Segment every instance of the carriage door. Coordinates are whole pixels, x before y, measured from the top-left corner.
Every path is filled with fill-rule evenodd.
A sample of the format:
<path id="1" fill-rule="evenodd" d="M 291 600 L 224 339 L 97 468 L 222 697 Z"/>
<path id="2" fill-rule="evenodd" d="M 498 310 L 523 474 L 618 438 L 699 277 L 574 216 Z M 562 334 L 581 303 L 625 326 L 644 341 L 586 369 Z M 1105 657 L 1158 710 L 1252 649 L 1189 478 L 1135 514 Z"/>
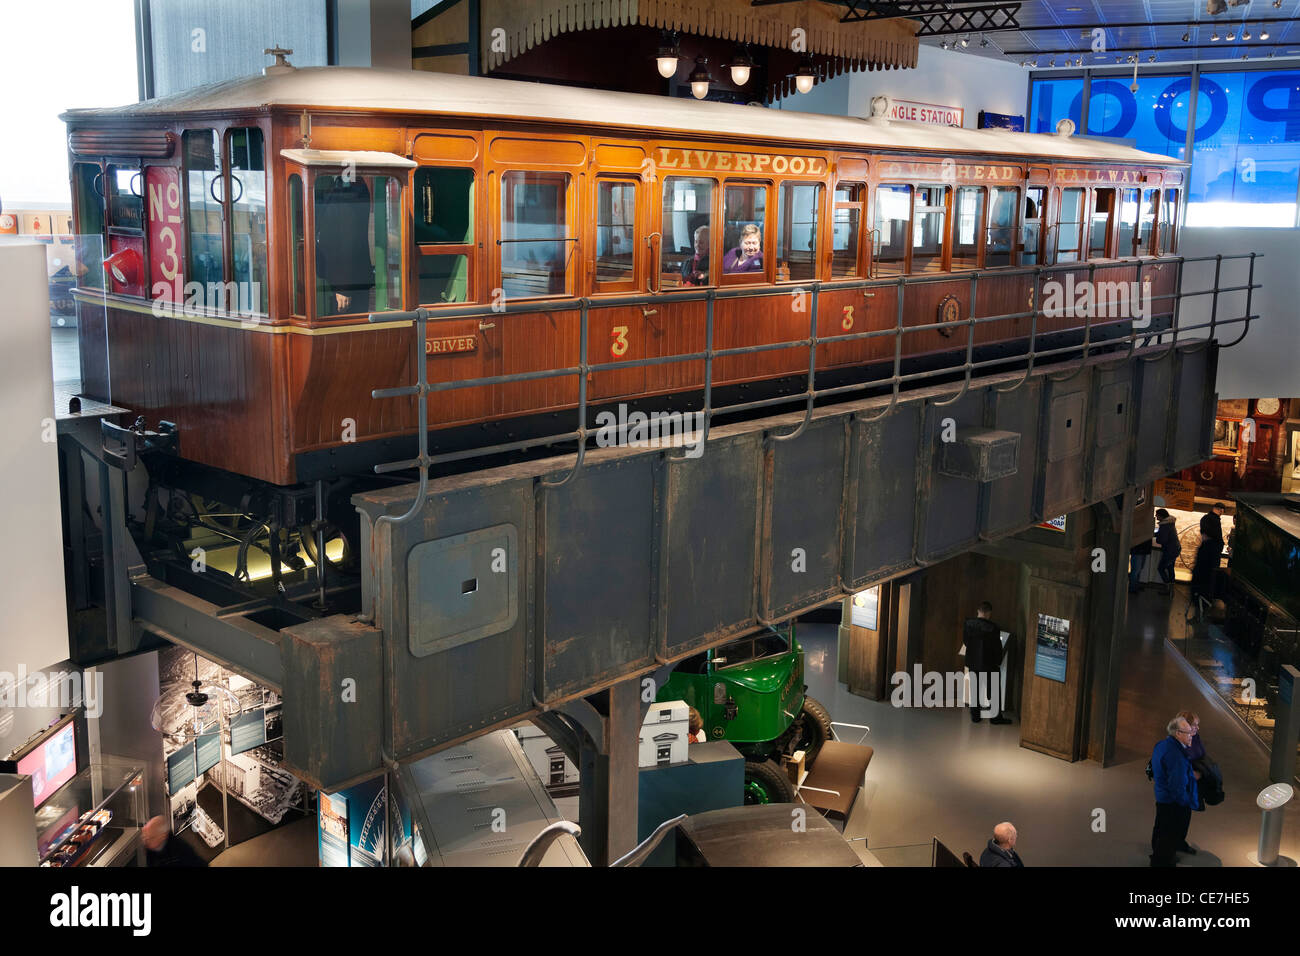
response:
<path id="1" fill-rule="evenodd" d="M 645 259 L 638 251 L 644 247 L 643 211 L 638 178 L 630 177 L 597 177 L 594 192 L 594 256 L 590 263 L 594 307 L 590 310 L 588 360 L 590 364 L 630 361 L 654 354 L 650 340 L 665 327 L 664 316 L 653 306 L 599 307 L 600 293 L 635 293 L 642 288 Z M 646 367 L 594 370 L 588 379 L 588 396 L 593 400 L 639 395 L 646 390 Z"/>

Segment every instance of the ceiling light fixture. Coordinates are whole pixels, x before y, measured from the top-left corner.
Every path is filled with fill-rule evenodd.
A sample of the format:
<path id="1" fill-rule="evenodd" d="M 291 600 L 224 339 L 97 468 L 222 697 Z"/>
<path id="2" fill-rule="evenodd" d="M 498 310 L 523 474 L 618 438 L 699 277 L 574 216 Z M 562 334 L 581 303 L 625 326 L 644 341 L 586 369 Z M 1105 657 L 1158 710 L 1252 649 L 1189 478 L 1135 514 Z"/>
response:
<path id="1" fill-rule="evenodd" d="M 1182 37 L 1182 42 L 1190 42 L 1190 32 L 1185 32 Z"/>
<path id="2" fill-rule="evenodd" d="M 961 47 L 966 48 L 969 46 L 969 40 L 966 36 L 962 36 L 959 42 L 960 42 Z"/>
<path id="3" fill-rule="evenodd" d="M 659 74 L 666 79 L 673 77 L 677 71 L 680 54 L 679 44 L 676 35 L 662 34 L 660 45 L 656 54 L 656 61 Z"/>
<path id="4" fill-rule="evenodd" d="M 1220 38 L 1219 34 L 1215 31 L 1210 38 L 1211 42 L 1217 42 Z"/>
<path id="5" fill-rule="evenodd" d="M 743 86 L 748 83 L 754 63 L 746 47 L 740 47 L 736 52 L 729 64 L 730 73 L 733 84 L 737 86 Z"/>
<path id="6" fill-rule="evenodd" d="M 795 74 L 796 87 L 799 93 L 804 94 L 810 92 L 816 82 L 815 65 L 811 54 L 805 54 L 801 59 Z"/>
<path id="7" fill-rule="evenodd" d="M 980 47 L 986 47 L 989 45 L 989 41 L 987 37 L 982 37 L 980 43 Z"/>
<path id="8" fill-rule="evenodd" d="M 688 77 L 693 96 L 697 99 L 703 99 L 707 96 L 712 79 L 707 67 L 707 57 L 697 55 L 695 68 Z"/>

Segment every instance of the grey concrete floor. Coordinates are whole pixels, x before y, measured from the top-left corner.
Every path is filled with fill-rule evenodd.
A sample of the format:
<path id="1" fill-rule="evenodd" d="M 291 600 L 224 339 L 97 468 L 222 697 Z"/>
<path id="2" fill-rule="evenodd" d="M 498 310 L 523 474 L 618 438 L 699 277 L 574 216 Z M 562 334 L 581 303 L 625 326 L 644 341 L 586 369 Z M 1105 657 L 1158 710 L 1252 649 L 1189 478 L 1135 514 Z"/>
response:
<path id="1" fill-rule="evenodd" d="M 1200 853 L 1180 858 L 1186 866 L 1251 866 L 1247 855 L 1256 849 L 1261 816 L 1254 798 L 1269 782 L 1267 757 L 1251 736 L 1202 684 L 1190 677 L 1163 642 L 1167 633 L 1182 638 L 1187 591 L 1180 585 L 1171 599 L 1149 590 L 1131 599 L 1125 635 L 1116 764 L 1105 769 L 1089 761 L 1070 763 L 1019 747 L 1019 725 L 973 724 L 964 710 L 901 709 L 853 695 L 836 682 L 836 628 L 832 625 L 802 625 L 809 693 L 825 703 L 834 719 L 871 726 L 866 742 L 876 750 L 867 774 L 872 790 L 868 813 L 855 816 L 852 826 L 864 827 L 869 849 L 928 842 L 936 836 L 958 855 L 966 849 L 978 857 L 997 822 L 1010 819 L 1019 831 L 1018 850 L 1028 866 L 1147 866 L 1154 809 L 1153 788 L 1143 772 L 1152 748 L 1165 734 L 1164 725 L 1180 708 L 1197 711 L 1207 751 L 1222 767 L 1227 797 L 1221 805 L 1194 814 L 1188 840 Z M 1300 859 L 1300 809 L 1290 812 L 1282 844 L 1283 856 Z"/>

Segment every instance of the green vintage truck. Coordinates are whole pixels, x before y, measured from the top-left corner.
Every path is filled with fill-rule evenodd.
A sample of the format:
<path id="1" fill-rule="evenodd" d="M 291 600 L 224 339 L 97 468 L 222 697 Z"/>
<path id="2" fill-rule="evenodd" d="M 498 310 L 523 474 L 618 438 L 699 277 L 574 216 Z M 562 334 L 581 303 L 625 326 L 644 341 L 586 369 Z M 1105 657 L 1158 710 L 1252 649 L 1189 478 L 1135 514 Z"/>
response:
<path id="1" fill-rule="evenodd" d="M 803 749 L 807 768 L 812 765 L 823 743 L 832 737 L 830 716 L 822 705 L 805 693 L 803 651 L 792 624 L 752 634 L 680 662 L 657 694 L 658 701 L 682 700 L 699 710 L 708 740 L 727 740 L 746 757 L 745 802 L 750 805 L 794 801 L 795 790 L 779 759 Z"/>

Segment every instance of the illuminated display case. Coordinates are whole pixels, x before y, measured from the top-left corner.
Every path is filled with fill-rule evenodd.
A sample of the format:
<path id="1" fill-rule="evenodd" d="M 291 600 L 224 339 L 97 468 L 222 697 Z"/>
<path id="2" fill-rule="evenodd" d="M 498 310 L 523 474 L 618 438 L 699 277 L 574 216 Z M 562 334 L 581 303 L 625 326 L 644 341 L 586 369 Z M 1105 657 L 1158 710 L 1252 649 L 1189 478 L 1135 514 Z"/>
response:
<path id="1" fill-rule="evenodd" d="M 126 865 L 135 860 L 142 851 L 140 829 L 145 821 L 144 770 L 138 763 L 105 755 L 101 760 L 82 770 L 44 802 L 36 811 L 37 848 L 41 866 L 104 867 Z"/>

